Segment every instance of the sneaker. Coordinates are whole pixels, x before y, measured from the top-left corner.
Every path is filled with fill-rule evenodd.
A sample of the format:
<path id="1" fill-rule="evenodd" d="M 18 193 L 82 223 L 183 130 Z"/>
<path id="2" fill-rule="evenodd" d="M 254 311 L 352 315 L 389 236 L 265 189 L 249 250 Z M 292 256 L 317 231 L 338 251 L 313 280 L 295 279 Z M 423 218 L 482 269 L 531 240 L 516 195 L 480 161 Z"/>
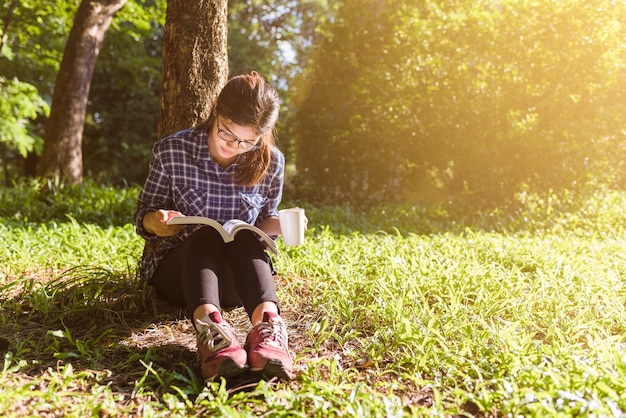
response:
<path id="1" fill-rule="evenodd" d="M 201 374 L 202 378 L 206 381 L 211 381 L 218 377 L 231 378 L 243 373 L 247 368 L 247 353 L 241 346 L 238 341 L 235 333 L 231 326 L 223 320 L 219 312 L 214 312 L 200 320 L 196 320 L 197 324 L 197 335 L 198 353 L 200 358 Z"/>
<path id="2" fill-rule="evenodd" d="M 264 312 L 262 321 L 256 324 L 248 335 L 245 343 L 245 347 L 248 353 L 248 362 L 251 371 L 259 372 L 265 376 L 277 377 L 284 380 L 290 380 L 293 375 L 293 361 L 288 350 L 288 340 L 286 327 L 282 319 L 276 313 L 268 312 Z"/>

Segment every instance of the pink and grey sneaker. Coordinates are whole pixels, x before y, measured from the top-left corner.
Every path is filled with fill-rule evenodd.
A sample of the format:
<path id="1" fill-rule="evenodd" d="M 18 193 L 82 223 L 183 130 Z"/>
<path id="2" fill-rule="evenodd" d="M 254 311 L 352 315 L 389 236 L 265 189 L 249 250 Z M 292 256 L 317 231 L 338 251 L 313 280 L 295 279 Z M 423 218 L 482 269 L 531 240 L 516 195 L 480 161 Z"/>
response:
<path id="1" fill-rule="evenodd" d="M 257 323 L 249 333 L 245 343 L 245 347 L 248 353 L 248 363 L 251 371 L 258 372 L 268 377 L 277 377 L 283 380 L 290 380 L 293 376 L 293 361 L 288 350 L 288 338 L 285 324 L 281 318 L 276 313 L 264 311 L 262 321 Z"/>
<path id="2" fill-rule="evenodd" d="M 223 320 L 219 312 L 213 312 L 201 319 L 196 320 L 198 352 L 200 358 L 201 376 L 207 381 L 212 381 L 218 377 L 231 378 L 239 375 L 247 370 L 247 353 L 241 346 L 238 341 L 235 333 L 231 326 Z"/>

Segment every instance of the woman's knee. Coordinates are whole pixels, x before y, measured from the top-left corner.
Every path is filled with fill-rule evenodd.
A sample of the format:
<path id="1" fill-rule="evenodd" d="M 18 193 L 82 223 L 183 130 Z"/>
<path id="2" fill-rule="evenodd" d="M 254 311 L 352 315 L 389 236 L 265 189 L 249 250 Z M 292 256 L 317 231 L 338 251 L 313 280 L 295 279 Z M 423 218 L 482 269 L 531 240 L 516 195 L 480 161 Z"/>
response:
<path id="1" fill-rule="evenodd" d="M 244 252 L 257 255 L 259 251 L 263 251 L 263 245 L 259 238 L 256 234 L 251 231 L 247 230 L 240 230 L 236 235 L 233 241 L 229 245 L 232 247 L 236 247 L 237 251 Z"/>
<path id="2" fill-rule="evenodd" d="M 188 243 L 192 245 L 198 245 L 200 244 L 204 246 L 211 245 L 223 245 L 223 240 L 220 234 L 213 228 L 209 226 L 205 226 L 200 228 L 191 235 L 187 240 Z"/>

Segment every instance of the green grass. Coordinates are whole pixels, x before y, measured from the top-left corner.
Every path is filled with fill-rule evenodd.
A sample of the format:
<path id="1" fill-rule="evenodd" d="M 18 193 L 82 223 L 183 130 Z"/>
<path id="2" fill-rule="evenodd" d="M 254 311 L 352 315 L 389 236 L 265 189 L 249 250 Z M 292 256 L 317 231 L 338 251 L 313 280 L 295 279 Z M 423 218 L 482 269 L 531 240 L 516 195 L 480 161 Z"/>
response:
<path id="1" fill-rule="evenodd" d="M 137 278 L 137 262 L 143 244 L 130 225 L 137 188 L 117 189 L 89 184 L 49 193 L 29 185 L 0 190 L 0 307 L 2 370 L 0 374 L 0 416 L 61 415 L 65 416 L 112 415 L 170 416 L 208 415 L 229 416 L 475 416 L 623 416 L 626 412 L 626 288 L 625 217 L 626 193 L 602 191 L 576 196 L 569 194 L 543 196 L 521 194 L 506 208 L 473 211 L 459 203 L 432 206 L 400 205 L 367 209 L 318 207 L 298 202 L 307 209 L 310 229 L 303 247 L 282 247 L 275 264 L 280 273 L 277 281 L 296 359 L 297 379 L 288 383 L 260 382 L 238 389 L 219 382 L 206 385 L 201 381 L 189 323 L 179 311 L 159 301 Z M 240 310 L 230 313 L 229 321 L 246 331 L 245 315 Z"/>

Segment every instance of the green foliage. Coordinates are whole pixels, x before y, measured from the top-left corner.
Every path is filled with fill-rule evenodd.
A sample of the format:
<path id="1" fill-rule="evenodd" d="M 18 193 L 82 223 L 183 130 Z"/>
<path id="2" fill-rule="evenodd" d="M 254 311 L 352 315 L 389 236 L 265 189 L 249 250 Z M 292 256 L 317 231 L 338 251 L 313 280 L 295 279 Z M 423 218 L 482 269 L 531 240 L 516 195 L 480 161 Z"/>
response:
<path id="1" fill-rule="evenodd" d="M 311 182 L 317 190 L 316 198 L 324 196 L 333 200 L 359 199 L 362 192 L 376 190 L 379 197 L 385 198 L 395 179 L 402 174 L 402 167 L 396 164 L 394 158 L 402 158 L 409 141 L 399 141 L 393 133 L 400 126 L 389 118 L 395 107 L 389 100 L 401 87 L 390 83 L 389 77 L 398 78 L 398 73 L 389 74 L 385 64 L 395 62 L 392 57 L 389 61 L 385 55 L 394 42 L 395 32 L 398 28 L 395 22 L 396 5 L 373 1 L 365 2 L 348 1 L 342 2 L 336 18 L 329 21 L 324 33 L 326 37 L 313 56 L 297 90 L 298 115 L 296 119 L 298 140 L 297 157 L 298 174 L 304 179 Z M 381 77 L 388 82 L 381 84 Z"/>
<path id="2" fill-rule="evenodd" d="M 624 46 L 623 3 L 601 0 L 589 2 L 509 1 L 491 5 L 479 2 L 411 2 L 400 0 L 389 2 L 344 0 L 335 20 L 323 30 L 325 36 L 300 84 L 298 126 L 298 170 L 304 180 L 309 179 L 316 196 L 337 201 L 348 199 L 363 201 L 391 199 L 413 194 L 429 195 L 472 194 L 483 201 L 509 197 L 526 183 L 536 188 L 566 188 L 594 177 L 623 182 L 621 156 L 624 145 L 623 122 L 624 113 L 626 50 Z"/>
<path id="3" fill-rule="evenodd" d="M 66 38 L 76 6 L 73 1 L 44 2 L 35 0 L 21 1 L 3 0 L 0 5 L 2 24 L 0 28 L 0 36 L 2 40 L 0 51 L 0 144 L 2 148 L 0 155 L 5 171 L 6 181 L 9 176 L 8 169 L 11 161 L 22 161 L 28 152 L 41 152 L 43 131 L 41 121 L 48 115 L 53 85 Z"/>
<path id="4" fill-rule="evenodd" d="M 165 14 L 165 5 L 163 1 L 153 2 L 128 2 L 116 17 L 105 38 L 94 73 L 83 142 L 83 157 L 86 174 L 101 181 L 119 184 L 124 182 L 141 183 L 145 180 L 152 146 L 157 139 L 157 122 L 159 111 L 159 98 L 161 86 L 161 47 Z"/>
<path id="5" fill-rule="evenodd" d="M 487 212 L 468 211 L 460 202 L 450 206 L 386 205 L 366 209 L 311 206 L 302 201 L 311 223 L 304 246 L 280 247 L 278 288 L 290 331 L 290 342 L 300 341 L 296 355 L 297 379 L 290 383 L 259 382 L 233 392 L 224 382 L 202 383 L 187 339 L 193 343 L 190 324 L 182 335 L 175 332 L 180 323 L 170 320 L 175 314 L 154 302 L 136 276 L 136 261 L 143 245 L 129 220 L 137 190 L 121 190 L 90 184 L 57 189 L 44 204 L 35 185 L 0 190 L 0 197 L 8 206 L 0 215 L 0 322 L 3 326 L 0 415 L 22 414 L 188 416 L 192 415 L 271 416 L 620 416 L 626 413 L 626 358 L 624 354 L 626 327 L 626 259 L 624 251 L 626 193 L 598 190 L 585 194 L 521 192 L 510 204 Z M 96 215 L 109 205 L 109 218 L 101 219 Z M 60 216 L 73 206 L 73 218 Z M 142 345 L 135 343 L 141 335 L 147 336 Z"/>
<path id="6" fill-rule="evenodd" d="M 284 32 L 281 23 L 290 18 L 287 13 L 282 13 L 278 10 L 285 8 L 285 12 L 290 11 L 279 2 L 269 4 L 261 1 L 238 0 L 229 2 L 228 42 L 229 67 L 231 75 L 244 74 L 254 70 L 262 74 L 275 74 L 281 62 L 278 42 L 280 38 L 279 32 Z"/>
<path id="7" fill-rule="evenodd" d="M 105 186 L 88 181 L 80 185 L 72 185 L 56 184 L 51 181 L 43 185 L 37 182 L 24 183 L 15 188 L 0 188 L 0 200 L 4 203 L 0 209 L 0 217 L 5 223 L 20 226 L 36 223 L 64 223 L 73 219 L 81 223 L 93 223 L 101 226 L 120 225 L 133 222 L 132 217 L 135 205 L 135 199 L 139 192 L 138 188 Z"/>
<path id="8" fill-rule="evenodd" d="M 156 139 L 156 133 L 161 77 L 161 46 L 166 5 L 164 1 L 129 1 L 116 15 L 105 39 L 92 80 L 83 141 L 83 156 L 86 175 L 106 183 L 142 182 L 145 178 L 151 147 Z M 298 59 L 305 54 L 306 46 L 310 46 L 318 15 L 324 13 L 323 2 L 315 0 L 303 2 L 281 2 L 270 6 L 254 1 L 229 2 L 230 23 L 229 40 L 231 69 L 233 73 L 248 72 L 255 69 L 267 77 L 281 89 L 285 105 L 282 113 L 280 130 L 281 146 L 288 153 L 290 149 L 288 79 L 301 65 Z M 5 2 L 9 24 L 2 29 L 8 34 L 0 61 L 0 73 L 12 80 L 14 76 L 24 87 L 28 82 L 48 104 L 65 43 L 77 6 L 76 2 L 57 2 L 53 4 L 37 1 L 23 2 Z M 22 156 L 5 153 L 2 157 L 5 167 L 5 182 L 9 184 L 23 173 Z M 30 142 L 18 141 L 32 151 L 32 139 L 42 136 L 46 117 L 40 117 L 36 120 L 26 120 Z M 24 101 L 17 95 L 12 102 L 7 99 L 5 105 L 15 110 L 15 100 L 20 99 L 17 109 L 22 109 Z M 36 96 L 32 96 L 32 107 L 42 101 Z"/>
<path id="9" fill-rule="evenodd" d="M 323 0 L 277 1 L 238 0 L 229 2 L 229 61 L 232 74 L 259 70 L 280 88 L 283 101 L 278 140 L 290 163 L 289 192 L 318 201 L 381 202 L 418 196 L 426 200 L 445 200 L 450 196 L 466 195 L 483 204 L 497 202 L 523 190 L 566 190 L 592 182 L 624 187 L 624 135 L 623 124 L 625 88 L 624 3 L 607 0 L 553 2 L 549 0 L 509 0 L 492 4 L 469 2 L 346 0 L 334 3 Z M 116 16 L 106 38 L 93 79 L 83 144 L 85 174 L 102 181 L 118 184 L 143 181 L 156 131 L 160 85 L 160 52 L 166 1 L 129 1 Z M 0 90 L 2 160 L 6 184 L 23 174 L 23 154 L 38 149 L 58 67 L 77 6 L 77 1 L 3 0 L 1 9 Z"/>
<path id="10" fill-rule="evenodd" d="M 6 40 L 0 55 L 0 73 L 8 78 L 16 77 L 21 81 L 29 83 L 37 87 L 39 94 L 47 101 L 51 99 L 53 85 L 61 60 L 66 39 L 71 27 L 78 4 L 73 0 L 61 0 L 53 2 L 38 0 L 15 1 L 3 0 L 2 15 L 4 26 L 0 29 Z"/>
<path id="11" fill-rule="evenodd" d="M 166 2 L 159 0 L 145 1 L 129 1 L 115 18 L 105 40 L 92 83 L 84 140 L 84 162 L 87 173 L 102 180 L 121 183 L 125 180 L 139 182 L 144 179 L 152 143 L 156 140 L 156 120 L 158 113 L 158 97 L 160 89 L 160 49 Z M 39 96 L 49 104 L 68 33 L 71 27 L 78 3 L 74 1 L 61 1 L 53 2 L 33 0 L 18 2 L 5 1 L 6 11 L 3 17 L 9 24 L 1 29 L 7 40 L 0 55 L 0 75 L 34 86 L 35 92 L 30 94 L 31 106 L 42 106 Z M 43 117 L 28 123 L 27 128 L 31 139 L 43 136 L 45 121 Z M 5 166 L 20 164 L 22 159 L 6 154 L 1 156 Z M 2 94 L 0 102 L 12 107 L 9 96 Z M 19 175 L 5 173 L 7 182 Z M 20 98 L 19 109 L 28 109 Z M 22 174 L 22 168 L 12 167 L 15 173 Z"/>
<path id="12" fill-rule="evenodd" d="M 308 212 L 311 224 L 318 225 L 306 246 L 289 249 L 289 257 L 279 259 L 278 268 L 297 276 L 324 278 L 311 284 L 314 301 L 326 312 L 311 330 L 313 342 L 333 341 L 337 350 L 343 352 L 344 379 L 353 369 L 349 366 L 370 363 L 403 381 L 432 387 L 443 399 L 433 409 L 444 415 L 550 415 L 575 416 L 579 414 L 618 415 L 624 411 L 624 337 L 626 328 L 624 299 L 626 292 L 622 279 L 626 266 L 622 250 L 626 225 L 620 215 L 626 202 L 623 193 L 602 193 L 577 197 L 566 195 L 519 195 L 517 204 L 488 213 L 468 213 L 441 208 L 412 208 L 412 217 L 405 207 L 387 207 L 352 213 L 339 209 Z M 313 357 L 323 354 L 326 347 L 312 346 Z M 320 366 L 309 363 L 310 371 Z"/>
<path id="13" fill-rule="evenodd" d="M 269 2 L 257 0 L 232 0 L 228 2 L 229 11 L 228 32 L 228 43 L 229 67 L 231 75 L 247 73 L 254 70 L 266 77 L 279 91 L 282 101 L 281 117 L 278 122 L 277 131 L 280 149 L 286 154 L 287 161 L 291 162 L 295 159 L 294 150 L 294 137 L 292 120 L 296 109 L 291 100 L 292 81 L 297 74 L 301 73 L 310 53 L 315 44 L 317 23 L 326 17 L 329 9 L 328 1 L 322 0 L 285 0 Z"/>
<path id="14" fill-rule="evenodd" d="M 8 80 L 0 75 L 0 97 L 4 98 L 0 103 L 0 143 L 9 150 L 16 151 L 25 158 L 28 153 L 41 148 L 42 140 L 39 136 L 29 131 L 29 120 L 35 120 L 39 114 L 47 114 L 49 110 L 48 104 L 44 102 L 38 94 L 34 86 L 16 79 Z"/>

